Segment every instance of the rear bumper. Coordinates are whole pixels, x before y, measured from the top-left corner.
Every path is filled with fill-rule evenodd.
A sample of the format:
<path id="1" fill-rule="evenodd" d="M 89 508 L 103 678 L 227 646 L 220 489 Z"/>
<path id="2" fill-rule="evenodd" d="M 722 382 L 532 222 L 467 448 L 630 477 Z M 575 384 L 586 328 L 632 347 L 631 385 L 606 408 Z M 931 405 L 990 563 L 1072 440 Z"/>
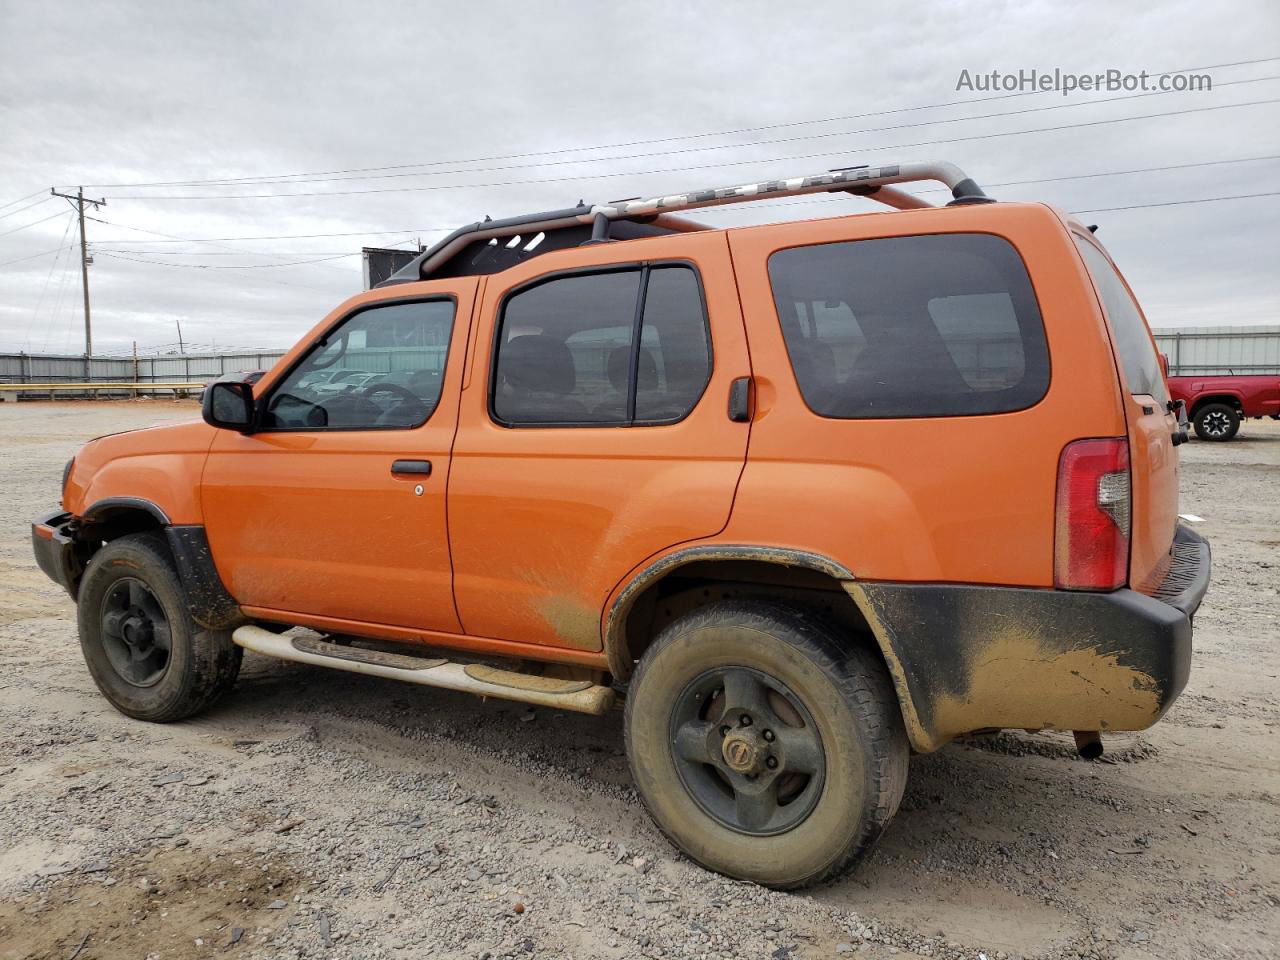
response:
<path id="1" fill-rule="evenodd" d="M 913 746 L 922 752 L 935 749 L 955 736 L 975 730 L 995 727 L 1097 731 L 1144 729 L 1157 721 L 1181 692 L 1189 678 L 1192 644 L 1192 619 L 1209 585 L 1211 560 L 1208 542 L 1186 527 L 1177 528 L 1170 572 L 1153 596 L 1126 589 L 1105 593 L 940 584 L 850 584 L 850 589 L 870 618 L 897 684 Z"/>
<path id="2" fill-rule="evenodd" d="M 80 577 L 83 572 L 83 565 L 80 553 L 70 531 L 70 525 L 74 519 L 70 513 L 54 512 L 43 516 L 32 522 L 31 536 L 34 555 L 39 568 L 56 583 L 66 589 L 73 599 L 77 596 Z"/>

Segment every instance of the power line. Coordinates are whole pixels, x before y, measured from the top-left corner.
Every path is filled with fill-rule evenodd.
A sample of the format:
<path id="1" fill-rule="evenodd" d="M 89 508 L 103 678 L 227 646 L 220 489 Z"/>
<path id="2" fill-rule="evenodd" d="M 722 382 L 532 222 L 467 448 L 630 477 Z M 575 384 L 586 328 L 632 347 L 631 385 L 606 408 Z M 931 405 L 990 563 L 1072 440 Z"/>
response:
<path id="1" fill-rule="evenodd" d="M 218 243 L 222 241 L 234 242 L 383 236 L 391 234 L 426 234 L 451 232 L 455 227 L 422 227 L 399 230 L 374 230 L 296 235 L 266 235 L 184 239 L 98 218 L 90 218 L 99 223 L 162 236 L 163 240 L 132 240 L 120 239 L 102 242 L 110 246 L 122 244 L 155 244 L 166 243 L 172 240 L 184 243 Z M 1012 181 L 984 183 L 984 188 L 994 188 L 1176 170 L 1280 159 L 1280 155 L 1265 155 L 1120 170 Z M 846 196 L 768 204 L 769 208 L 787 206 L 839 202 L 846 200 Z M 743 213 L 761 209 L 761 206 L 720 208 L 702 212 Z M 404 239 L 387 243 L 404 243 L 410 240 Z M 922 193 L 938 192 L 926 188 Z M 242 251 L 247 255 L 252 255 L 250 251 Z"/>
<path id="2" fill-rule="evenodd" d="M 59 211 L 49 216 L 2 233 L 0 233 L 0 237 L 7 236 L 21 231 L 40 224 L 57 217 L 67 215 L 67 211 Z"/>
<path id="3" fill-rule="evenodd" d="M 38 253 L 7 261 L 0 262 L 0 267 L 3 267 L 48 255 L 54 253 L 59 253 L 76 245 L 74 244 L 69 244 Z"/>
<path id="4" fill-rule="evenodd" d="M 202 256 L 225 257 L 289 257 L 298 258 L 303 257 L 334 258 L 361 255 L 350 250 L 342 251 L 308 251 L 238 252 L 223 250 L 161 250 L 149 249 L 140 251 L 131 249 L 114 249 L 114 242 L 103 241 L 94 247 L 95 254 L 120 254 L 156 256 Z"/>
<path id="5" fill-rule="evenodd" d="M 28 344 L 32 325 L 38 320 L 40 311 L 43 304 L 52 278 L 62 257 L 62 253 L 75 245 L 66 243 L 71 229 L 72 221 L 69 217 L 59 244 L 59 251 L 51 265 L 35 307 L 24 331 L 23 342 L 24 346 Z"/>
<path id="6" fill-rule="evenodd" d="M 350 237 L 380 236 L 399 234 L 446 232 L 453 228 L 417 228 L 401 230 L 374 230 L 298 235 L 264 235 L 233 237 L 195 238 L 181 239 L 162 234 L 162 236 L 185 243 L 218 243 L 224 241 L 232 242 Z M 100 223 L 145 233 L 157 232 L 96 218 L 90 218 Z M 164 240 L 133 240 L 122 239 L 109 241 L 111 243 L 148 244 L 168 242 Z M 385 241 L 391 243 L 400 243 L 409 242 L 411 237 L 403 240 Z"/>
<path id="7" fill-rule="evenodd" d="M 21 207 L 15 210 L 0 214 L 0 219 L 4 219 L 13 216 L 42 204 L 53 198 L 46 194 L 45 196 L 34 202 Z"/>
<path id="8" fill-rule="evenodd" d="M 174 241 L 189 242 L 186 238 L 147 229 L 113 223 L 95 218 L 91 218 L 98 222 L 153 235 Z M 254 274 L 264 281 L 279 285 L 315 290 L 321 290 L 322 288 L 291 281 L 286 281 L 259 274 Z M 244 251 L 215 242 L 214 245 L 226 250 L 247 255 L 257 255 L 250 251 Z M 223 267 L 220 269 L 241 269 L 230 267 Z M 124 259 L 118 255 L 116 259 Z"/>
<path id="9" fill-rule="evenodd" d="M 561 177 L 477 183 L 375 188 L 346 191 L 234 194 L 217 196 L 197 195 L 144 196 L 132 195 L 117 195 L 113 199 L 160 201 L 196 201 L 364 195 L 399 192 L 425 192 L 572 182 L 577 183 L 622 177 L 634 177 L 659 173 L 683 172 L 848 155 L 848 149 L 744 160 L 738 160 L 635 171 L 593 173 L 584 177 Z M 1183 109 L 1141 115 L 986 134 L 878 146 L 869 149 L 878 152 L 888 150 L 977 141 L 1102 126 L 1139 120 L 1156 119 L 1278 103 L 1280 98 L 1270 98 L 1261 100 Z"/>
<path id="10" fill-rule="evenodd" d="M 45 194 L 45 191 L 42 189 L 22 197 L 0 204 L 0 209 L 2 209 Z"/>
<path id="11" fill-rule="evenodd" d="M 546 150 L 458 159 L 262 176 L 179 180 L 91 185 L 100 188 L 115 188 L 165 186 L 227 185 L 305 177 L 316 177 L 443 166 L 560 155 L 568 153 L 649 145 L 736 135 L 825 123 L 868 118 L 1038 95 L 1047 91 L 1033 90 L 855 114 L 751 126 L 724 130 Z M 1269 57 L 1162 71 L 1165 75 L 1274 62 L 1280 57 Z M 1221 85 L 1247 81 L 1230 81 Z"/>
<path id="12" fill-rule="evenodd" d="M 1074 214 L 1098 213 L 1183 205 L 1258 198 L 1280 196 L 1280 191 L 1265 192 L 1241 195 L 1236 195 L 1149 203 L 1071 211 Z"/>
<path id="13" fill-rule="evenodd" d="M 1250 194 L 1188 199 L 1069 211 L 1073 215 L 1152 208 L 1280 196 L 1280 191 L 1273 191 Z M 158 261 L 115 253 L 99 251 L 100 255 L 140 263 L 169 267 L 239 270 L 269 267 L 278 267 L 296 265 L 287 263 L 226 266 L 220 265 L 177 263 Z M 311 263 L 360 255 L 353 253 L 301 261 L 296 263 Z M 778 204 L 777 206 L 797 205 L 801 203 L 819 203 L 828 201 L 799 201 L 794 204 Z"/>
<path id="14" fill-rule="evenodd" d="M 109 258 L 169 267 L 174 267 L 196 269 L 241 270 L 296 266 L 329 261 L 362 255 L 359 253 L 347 253 L 310 259 L 298 260 L 289 262 L 262 264 L 248 264 L 236 265 L 176 263 L 145 259 L 118 253 L 98 251 L 100 255 Z"/>
<path id="15" fill-rule="evenodd" d="M 664 151 L 512 164 L 486 167 L 457 168 L 425 172 L 393 173 L 301 179 L 263 179 L 251 182 L 255 185 L 269 186 L 415 177 L 434 177 L 464 174 L 489 173 L 531 168 L 604 163 L 681 155 L 690 153 L 740 149 L 875 133 L 1009 117 L 1042 112 L 1069 109 L 1157 96 L 1164 96 L 1180 91 L 1154 91 L 1085 101 L 1053 104 L 1015 110 L 852 130 L 832 131 L 780 138 L 674 149 Z M 1280 79 L 1279 75 L 1231 81 L 1219 85 L 1247 84 Z"/>

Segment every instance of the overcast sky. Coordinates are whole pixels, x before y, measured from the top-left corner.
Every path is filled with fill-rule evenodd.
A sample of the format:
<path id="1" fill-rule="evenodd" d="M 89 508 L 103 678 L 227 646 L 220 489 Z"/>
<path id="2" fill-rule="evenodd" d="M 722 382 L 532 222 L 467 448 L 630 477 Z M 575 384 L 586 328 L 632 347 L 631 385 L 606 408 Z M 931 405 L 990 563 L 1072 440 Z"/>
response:
<path id="1" fill-rule="evenodd" d="M 109 200 L 89 224 L 95 353 L 155 348 L 183 338 L 200 346 L 285 347 L 361 284 L 360 247 L 439 238 L 443 231 L 483 217 L 822 171 L 831 167 L 939 158 L 953 160 L 983 185 L 1046 181 L 988 188 L 1003 200 L 1042 200 L 1076 211 L 1280 191 L 1280 103 L 1219 107 L 1280 99 L 1280 4 L 1267 0 L 1206 7 L 1201 0 L 1148 5 L 956 2 L 943 4 L 769 3 L 381 3 L 293 2 L 73 3 L 0 0 L 0 206 L 57 185 Z M 1085 213 L 1126 274 L 1155 326 L 1280 322 L 1280 196 Z M 83 352 L 78 247 L 68 203 L 38 196 L 0 208 L 0 350 Z M 1169 93 L 1097 104 L 1118 93 L 1045 93 L 965 104 L 992 95 L 956 88 L 962 71 L 1164 72 L 1270 58 L 1267 62 L 1214 67 L 1212 92 Z M 826 200 L 783 209 L 737 207 L 698 215 L 723 226 L 866 210 L 865 200 Z M 259 177 L 235 184 L 154 187 L 124 184 Z M 349 236 L 187 243 L 172 239 L 245 238 L 341 233 Z M 1184 169 L 1068 180 L 1056 178 L 1186 164 Z M 264 192 L 320 195 L 216 199 Z M 757 127 L 749 132 L 635 143 Z"/>

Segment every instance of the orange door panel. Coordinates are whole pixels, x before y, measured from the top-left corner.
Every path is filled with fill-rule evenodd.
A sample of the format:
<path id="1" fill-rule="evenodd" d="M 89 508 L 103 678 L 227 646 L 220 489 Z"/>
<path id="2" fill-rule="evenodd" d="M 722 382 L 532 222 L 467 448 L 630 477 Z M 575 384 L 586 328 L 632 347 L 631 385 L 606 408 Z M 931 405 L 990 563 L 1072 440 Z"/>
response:
<path id="1" fill-rule="evenodd" d="M 600 650 L 602 605 L 618 581 L 638 563 L 676 543 L 714 535 L 726 525 L 747 449 L 748 425 L 728 419 L 728 399 L 732 380 L 751 374 L 725 235 L 692 233 L 549 254 L 488 280 L 481 307 L 474 364 L 464 394 L 450 480 L 449 507 L 457 603 L 463 626 L 471 634 L 584 650 Z M 633 266 L 678 262 L 695 267 L 700 276 L 711 337 L 712 371 L 696 407 L 681 421 L 658 426 L 502 426 L 490 412 L 496 322 L 506 295 L 571 263 L 574 270 L 608 265 L 623 256 Z M 661 353 L 661 343 L 647 341 L 635 377 L 656 385 L 678 359 Z M 515 318 L 506 333 L 521 332 L 526 354 L 563 352 L 545 328 Z M 574 402 L 586 417 L 610 408 L 607 398 Z M 590 362 L 575 354 L 575 367 L 564 372 L 578 384 Z"/>
<path id="2" fill-rule="evenodd" d="M 214 560 L 231 593 L 243 606 L 454 633 L 460 630 L 453 602 L 446 520 L 446 493 L 467 337 L 478 281 L 474 277 L 381 289 L 347 302 L 317 329 L 316 337 L 354 311 L 395 302 L 450 299 L 456 303 L 437 403 L 424 424 L 411 428 L 284 429 L 247 435 L 219 430 L 203 473 L 203 507 Z M 258 402 L 270 402 L 274 385 L 285 378 L 293 357 L 287 357 L 259 391 Z M 392 473 L 395 461 L 408 461 L 430 465 L 430 473 Z M 380 361 L 397 370 L 396 359 Z"/>

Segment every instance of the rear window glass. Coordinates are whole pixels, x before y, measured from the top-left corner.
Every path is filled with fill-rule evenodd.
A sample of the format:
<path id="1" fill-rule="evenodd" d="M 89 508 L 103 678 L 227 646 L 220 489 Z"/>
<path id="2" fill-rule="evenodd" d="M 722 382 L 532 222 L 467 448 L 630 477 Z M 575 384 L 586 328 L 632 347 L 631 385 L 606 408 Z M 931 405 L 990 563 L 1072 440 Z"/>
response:
<path id="1" fill-rule="evenodd" d="M 1092 243 L 1077 236 L 1076 241 L 1109 320 L 1115 347 L 1130 394 L 1149 395 L 1161 401 L 1168 401 L 1167 388 L 1157 354 L 1144 320 L 1131 294 L 1106 256 Z"/>
<path id="2" fill-rule="evenodd" d="M 1049 383 L 1049 360 L 1042 321 L 1031 283 L 1019 255 L 1007 241 L 987 234 L 953 234 L 865 240 L 794 248 L 774 253 L 768 265 L 778 315 L 797 382 L 808 406 L 817 414 L 833 418 L 886 418 L 979 415 L 1021 410 L 1041 400 Z"/>
<path id="3" fill-rule="evenodd" d="M 694 408 L 708 383 L 712 366 L 711 346 L 699 280 L 693 269 L 683 265 L 655 265 L 604 272 L 552 277 L 515 292 L 507 299 L 501 319 L 492 399 L 494 416 L 504 425 L 617 426 L 657 425 L 678 422 Z"/>

